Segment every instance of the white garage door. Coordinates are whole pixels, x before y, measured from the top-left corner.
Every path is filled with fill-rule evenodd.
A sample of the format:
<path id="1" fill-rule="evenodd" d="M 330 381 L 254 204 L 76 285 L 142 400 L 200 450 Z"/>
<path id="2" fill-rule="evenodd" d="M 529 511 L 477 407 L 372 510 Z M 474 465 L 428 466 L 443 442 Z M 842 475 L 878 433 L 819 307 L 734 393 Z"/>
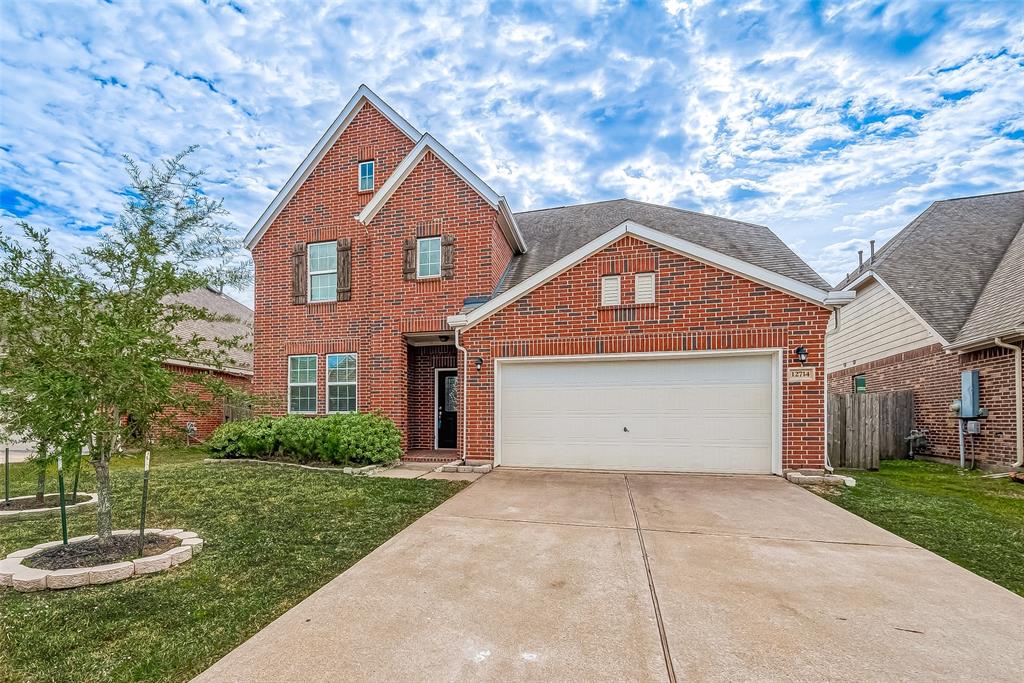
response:
<path id="1" fill-rule="evenodd" d="M 771 354 L 677 358 L 555 361 L 551 362 L 504 362 L 499 366 L 499 465 L 571 468 L 663 470 L 703 472 L 766 473 L 772 472 L 773 406 Z"/>

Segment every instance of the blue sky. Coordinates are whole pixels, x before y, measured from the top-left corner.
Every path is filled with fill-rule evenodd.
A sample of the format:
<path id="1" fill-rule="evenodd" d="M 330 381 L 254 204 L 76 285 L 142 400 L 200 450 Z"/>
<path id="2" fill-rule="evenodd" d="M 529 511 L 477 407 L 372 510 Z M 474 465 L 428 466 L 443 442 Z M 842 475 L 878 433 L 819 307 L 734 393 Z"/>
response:
<path id="1" fill-rule="evenodd" d="M 856 264 L 856 251 L 873 238 L 883 242 L 934 199 L 1024 188 L 1024 12 L 1020 2 L 681 2 L 327 2 L 45 2 L 13 0 L 0 4 L 0 220 L 6 231 L 20 218 L 53 228 L 59 247 L 70 252 L 96 236 L 118 211 L 124 152 L 146 163 L 199 143 L 197 163 L 209 169 L 210 191 L 223 197 L 240 234 L 246 231 L 360 83 L 365 82 L 421 130 L 429 131 L 521 210 L 626 196 L 766 224 L 832 283 Z"/>

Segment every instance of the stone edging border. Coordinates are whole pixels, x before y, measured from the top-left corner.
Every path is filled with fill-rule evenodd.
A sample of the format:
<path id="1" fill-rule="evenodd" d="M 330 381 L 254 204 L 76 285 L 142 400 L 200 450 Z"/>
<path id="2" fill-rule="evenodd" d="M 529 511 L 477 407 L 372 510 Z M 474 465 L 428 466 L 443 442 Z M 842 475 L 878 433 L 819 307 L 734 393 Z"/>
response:
<path id="1" fill-rule="evenodd" d="M 196 533 L 175 529 L 146 529 L 145 533 L 154 533 L 179 539 L 180 545 L 162 553 L 131 560 L 88 567 L 52 570 L 37 569 L 21 564 L 24 559 L 43 550 L 60 545 L 61 541 L 44 542 L 30 548 L 13 552 L 0 562 L 0 586 L 12 587 L 19 592 L 31 592 L 49 589 L 62 589 L 111 583 L 135 576 L 160 572 L 187 561 L 203 549 L 203 541 Z M 96 539 L 95 534 L 70 538 L 68 544 Z M 117 530 L 113 535 L 137 535 L 139 530 Z"/>
<path id="2" fill-rule="evenodd" d="M 216 464 L 253 463 L 264 465 L 272 465 L 304 469 L 314 471 L 331 472 L 355 475 L 367 475 L 376 470 L 392 467 L 393 463 L 374 464 L 362 467 L 318 467 L 304 464 L 246 458 L 206 458 L 202 462 Z"/>
<path id="3" fill-rule="evenodd" d="M 0 511 L 0 523 L 34 519 L 41 519 L 60 516 L 60 509 L 59 505 L 55 507 L 38 508 L 22 510 Z M 97 507 L 98 496 L 94 493 L 80 493 L 79 495 L 87 496 L 89 500 L 65 506 L 66 514 L 72 514 Z M 12 498 L 11 501 L 31 498 L 35 498 L 35 495 Z"/>

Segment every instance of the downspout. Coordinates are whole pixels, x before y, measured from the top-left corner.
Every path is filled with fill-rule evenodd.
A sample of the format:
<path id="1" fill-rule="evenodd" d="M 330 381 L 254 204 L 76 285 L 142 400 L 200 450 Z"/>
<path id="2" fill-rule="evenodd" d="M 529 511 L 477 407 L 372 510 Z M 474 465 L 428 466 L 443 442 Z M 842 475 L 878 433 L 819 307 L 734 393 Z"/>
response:
<path id="1" fill-rule="evenodd" d="M 460 441 L 462 445 L 462 454 L 461 459 L 464 465 L 468 462 L 468 448 L 467 435 L 468 415 L 467 411 L 468 401 L 469 374 L 468 373 L 468 350 L 461 346 L 460 341 L 460 327 L 455 327 L 455 340 L 454 344 L 457 350 L 461 352 L 463 356 L 463 369 L 461 386 L 462 402 L 462 411 L 461 415 L 462 427 L 462 437 Z"/>
<path id="2" fill-rule="evenodd" d="M 823 399 L 825 443 L 824 448 L 824 469 L 830 474 L 834 473 L 834 468 L 830 461 L 829 452 L 829 424 L 828 397 L 829 393 L 828 382 L 828 377 L 827 354 L 828 345 L 827 341 L 823 345 L 822 374 L 824 401 Z M 838 331 L 839 321 L 839 307 L 833 307 L 832 310 L 835 317 L 836 328 Z"/>
<path id="3" fill-rule="evenodd" d="M 1022 390 L 1022 347 L 1006 343 L 997 337 L 994 341 L 994 345 L 1014 351 L 1015 383 L 1016 435 L 1016 460 L 1013 467 L 1018 468 L 1024 466 L 1024 390 Z"/>

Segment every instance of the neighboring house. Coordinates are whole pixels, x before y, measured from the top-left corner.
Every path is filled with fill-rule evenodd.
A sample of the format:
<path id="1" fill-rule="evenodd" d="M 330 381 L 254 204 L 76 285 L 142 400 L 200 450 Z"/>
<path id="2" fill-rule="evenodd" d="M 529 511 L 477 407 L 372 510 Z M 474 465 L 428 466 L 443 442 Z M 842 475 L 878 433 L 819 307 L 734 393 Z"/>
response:
<path id="1" fill-rule="evenodd" d="M 966 439 L 980 461 L 998 465 L 1021 464 L 1019 349 L 1024 339 L 1024 191 L 936 201 L 837 287 L 857 294 L 856 300 L 838 314 L 838 323 L 827 336 L 827 362 L 830 392 L 913 390 L 916 427 L 927 430 L 933 456 L 959 459 L 958 419 L 949 406 L 961 396 L 961 370 L 979 370 L 980 406 L 989 409 L 989 417 L 980 420 L 980 434 Z"/>
<path id="2" fill-rule="evenodd" d="M 313 415 L 357 410 L 382 412 L 398 423 L 406 448 L 439 459 L 493 460 L 497 465 L 777 473 L 786 468 L 822 468 L 824 461 L 824 337 L 831 310 L 850 298 L 829 293 L 829 286 L 766 227 L 672 208 L 621 200 L 520 213 L 430 135 L 421 133 L 362 85 L 247 235 L 255 264 L 255 391 L 278 399 L 271 411 Z M 800 347 L 808 353 L 805 366 L 794 355 Z"/>
<path id="3" fill-rule="evenodd" d="M 177 297 L 178 301 L 198 308 L 202 308 L 222 316 L 231 316 L 235 321 L 211 321 L 191 320 L 181 324 L 174 330 L 177 335 L 184 338 L 190 338 L 196 335 L 205 340 L 202 345 L 209 349 L 215 348 L 214 339 L 230 340 L 239 337 L 243 338 L 242 348 L 231 349 L 228 353 L 228 361 L 219 369 L 173 359 L 167 361 L 166 365 L 183 376 L 192 377 L 211 374 L 236 389 L 249 391 L 251 387 L 252 375 L 252 353 L 251 349 L 253 320 L 252 310 L 221 292 L 202 287 Z M 247 416 L 247 407 L 226 405 L 223 399 L 215 399 L 207 388 L 196 382 L 188 383 L 194 394 L 209 403 L 204 410 L 197 412 L 171 411 L 170 424 L 174 438 L 184 438 L 186 427 L 190 422 L 195 425 L 197 439 L 206 439 L 214 429 L 229 419 Z"/>

